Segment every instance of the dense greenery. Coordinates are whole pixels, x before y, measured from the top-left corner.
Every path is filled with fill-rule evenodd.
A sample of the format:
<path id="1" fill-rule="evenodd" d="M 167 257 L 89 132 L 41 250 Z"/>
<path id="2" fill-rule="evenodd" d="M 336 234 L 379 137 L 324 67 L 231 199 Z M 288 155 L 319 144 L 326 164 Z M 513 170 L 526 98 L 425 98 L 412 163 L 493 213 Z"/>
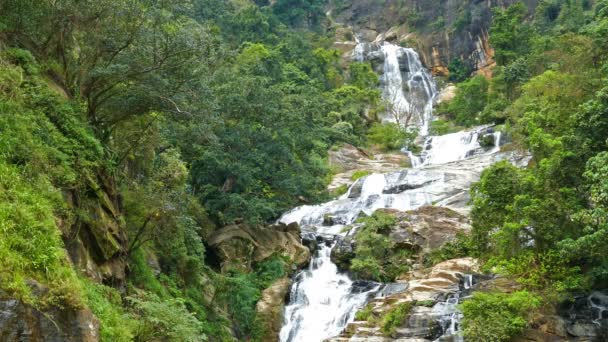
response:
<path id="1" fill-rule="evenodd" d="M 463 304 L 465 336 L 478 340 L 507 341 L 527 326 L 528 312 L 538 306 L 541 299 L 546 304 L 553 304 L 566 298 L 573 292 L 605 287 L 608 282 L 608 266 L 605 254 L 599 251 L 608 243 L 606 232 L 606 164 L 608 108 L 606 75 L 608 71 L 606 37 L 608 25 L 608 1 L 598 1 L 594 7 L 583 1 L 542 1 L 532 18 L 521 3 L 496 11 L 490 39 L 496 50 L 497 67 L 485 93 L 485 104 L 461 102 L 471 98 L 466 88 L 480 80 L 473 79 L 459 84 L 459 95 L 452 106 L 462 103 L 468 112 L 464 125 L 493 120 L 504 120 L 514 138 L 514 144 L 530 152 L 531 160 L 526 168 L 518 168 L 506 162 L 497 163 L 483 172 L 480 181 L 472 189 L 472 235 L 453 252 L 470 254 L 483 258 L 486 269 L 514 277 L 527 291 L 510 294 L 479 294 Z"/>
<path id="2" fill-rule="evenodd" d="M 509 341 L 523 331 L 526 327 L 532 311 L 540 306 L 540 299 L 526 291 L 518 291 L 511 294 L 499 293 L 485 293 L 481 292 L 475 293 L 471 299 L 464 301 L 461 308 L 465 318 L 462 323 L 464 336 L 467 340 L 476 341 Z"/>
<path id="3" fill-rule="evenodd" d="M 216 227 L 241 220 L 264 224 L 299 202 L 324 198 L 328 179 L 327 152 L 332 145 L 342 143 L 365 144 L 370 123 L 364 114 L 379 111 L 378 78 L 368 63 L 352 63 L 347 69 L 340 64 L 340 56 L 324 33 L 324 1 L 252 1 L 182 0 L 178 1 L 108 0 L 89 2 L 63 0 L 50 2 L 12 1 L 0 3 L 0 202 L 0 265 L 2 290 L 41 308 L 47 305 L 89 306 L 101 321 L 103 341 L 149 340 L 254 339 L 261 335 L 255 316 L 255 304 L 262 290 L 278 277 L 287 275 L 287 266 L 272 259 L 257 266 L 255 272 L 219 274 L 206 264 L 206 240 Z M 115 223 L 127 244 L 111 238 L 108 250 L 118 250 L 128 262 L 127 284 L 107 284 L 121 287 L 120 294 L 111 287 L 91 283 L 71 267 L 63 243 L 71 243 L 84 223 L 103 228 L 105 217 L 98 223 L 95 211 L 100 204 L 117 216 Z M 32 280 L 49 289 L 43 297 L 32 294 Z M 150 267 L 149 260 L 157 260 L 157 269 Z"/>
<path id="4" fill-rule="evenodd" d="M 412 149 L 416 134 L 392 124 L 371 123 L 371 119 L 381 110 L 379 80 L 369 63 L 342 64 L 340 52 L 331 48 L 321 0 L 265 1 L 180 0 L 176 1 L 116 0 L 88 1 L 0 1 L 0 290 L 38 308 L 57 307 L 90 308 L 101 321 L 101 336 L 104 341 L 138 341 L 259 340 L 264 333 L 254 311 L 262 290 L 292 270 L 278 254 L 256 264 L 252 272 L 218 272 L 207 259 L 206 241 L 217 227 L 240 221 L 265 224 L 296 204 L 323 199 L 330 172 L 326 159 L 328 149 L 342 143 L 377 145 L 381 150 Z M 531 152 L 531 162 L 523 169 L 502 161 L 486 170 L 472 190 L 472 234 L 430 253 L 426 265 L 467 254 L 482 258 L 487 270 L 512 275 L 526 290 L 509 294 L 478 294 L 463 305 L 465 336 L 480 340 L 507 340 L 525 328 L 528 312 L 537 308 L 541 300 L 552 305 L 572 292 L 607 287 L 608 195 L 608 1 L 546 0 L 530 12 L 522 3 L 495 9 L 490 36 L 497 64 L 492 77 L 469 76 L 472 70 L 459 59 L 450 60 L 451 80 L 458 83 L 456 98 L 438 109 L 443 118 L 432 123 L 432 133 L 445 134 L 459 127 L 491 122 L 502 123 L 513 140 L 513 147 Z M 125 284 L 102 284 L 73 268 L 65 249 L 83 225 L 108 222 L 104 215 L 94 211 L 99 208 L 116 215 L 115 225 L 125 239 L 111 239 L 107 249 L 116 249 L 128 264 Z M 387 235 L 395 222 L 389 215 L 378 213 L 362 220 L 350 271 L 361 278 L 390 281 L 403 272 L 410 252 L 396 249 Z M 408 314 L 409 307 L 399 306 L 378 321 L 389 336 Z M 451 29 L 464 30 L 479 18 L 460 10 Z M 399 14 L 410 26 L 419 28 L 423 21 L 415 9 L 401 9 Z M 442 15 L 426 29 L 438 30 L 447 25 Z"/>
<path id="5" fill-rule="evenodd" d="M 350 270 L 355 276 L 360 278 L 385 282 L 394 281 L 396 277 L 408 270 L 408 267 L 405 261 L 411 256 L 412 251 L 405 249 L 396 248 L 395 243 L 389 237 L 389 233 L 396 224 L 396 220 L 394 216 L 390 214 L 377 211 L 370 217 L 361 218 L 358 222 L 363 225 L 358 229 L 355 240 L 355 254 L 350 266 Z"/>

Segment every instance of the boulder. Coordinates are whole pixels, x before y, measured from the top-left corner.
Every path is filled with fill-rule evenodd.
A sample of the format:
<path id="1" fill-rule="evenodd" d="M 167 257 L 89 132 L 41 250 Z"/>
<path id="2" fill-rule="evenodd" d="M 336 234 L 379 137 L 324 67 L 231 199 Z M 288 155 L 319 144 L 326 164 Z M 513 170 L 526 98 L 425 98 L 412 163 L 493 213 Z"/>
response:
<path id="1" fill-rule="evenodd" d="M 55 307 L 42 311 L 0 292 L 0 341 L 7 342 L 94 342 L 99 341 L 99 322 L 89 309 L 77 309 L 66 307 Z"/>
<path id="2" fill-rule="evenodd" d="M 437 101 L 436 99 L 437 104 L 438 104 L 451 101 L 456 95 L 456 87 L 452 84 L 450 84 L 441 89 L 441 90 L 437 97 Z"/>
<path id="3" fill-rule="evenodd" d="M 235 269 L 247 272 L 251 270 L 252 263 L 261 261 L 275 254 L 287 256 L 293 264 L 299 267 L 305 266 L 310 258 L 310 250 L 302 244 L 298 224 L 287 225 L 283 224 L 268 226 L 252 226 L 242 223 L 224 227 L 216 231 L 209 239 L 209 246 L 219 260 L 222 272 L 231 269 Z"/>
<path id="4" fill-rule="evenodd" d="M 453 294 L 463 290 L 463 280 L 466 275 L 478 272 L 479 268 L 477 260 L 472 258 L 462 258 L 445 261 L 427 269 L 410 272 L 395 283 L 391 284 L 389 289 L 381 290 L 376 298 L 372 299 L 370 303 L 373 320 L 371 317 L 363 321 L 356 321 L 349 323 L 340 336 L 330 339 L 331 342 L 348 341 L 352 342 L 359 341 L 433 341 L 440 337 L 442 333 L 441 322 L 443 318 L 443 312 L 437 309 Z M 397 306 L 408 302 L 413 304 L 408 316 L 391 337 L 385 336 L 377 325 L 376 320 Z"/>
<path id="5" fill-rule="evenodd" d="M 427 252 L 440 247 L 447 242 L 453 241 L 459 232 L 466 232 L 470 230 L 469 220 L 464 216 L 446 207 L 434 206 L 424 206 L 412 211 L 404 212 L 395 210 L 381 209 L 381 211 L 389 213 L 397 219 L 397 224 L 392 229 L 390 233 L 390 237 L 397 245 L 408 246 L 412 249 L 419 250 L 423 252 Z M 423 254 L 418 256 L 422 258 Z"/>
<path id="6" fill-rule="evenodd" d="M 279 334 L 283 323 L 283 314 L 285 303 L 285 299 L 289 291 L 292 281 L 288 278 L 281 278 L 273 283 L 273 284 L 262 292 L 261 298 L 256 305 L 257 316 L 263 324 L 263 332 L 262 341 L 278 341 Z"/>

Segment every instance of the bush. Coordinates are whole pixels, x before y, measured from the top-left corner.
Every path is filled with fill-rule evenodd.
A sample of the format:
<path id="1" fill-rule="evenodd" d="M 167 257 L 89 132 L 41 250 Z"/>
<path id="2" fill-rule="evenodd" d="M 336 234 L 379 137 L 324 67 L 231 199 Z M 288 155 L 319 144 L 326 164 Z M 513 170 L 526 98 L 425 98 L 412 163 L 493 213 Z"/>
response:
<path id="1" fill-rule="evenodd" d="M 532 311 L 540 306 L 540 298 L 526 291 L 518 291 L 511 294 L 501 293 L 488 293 L 476 292 L 472 298 L 462 303 L 460 307 L 464 316 L 462 323 L 464 336 L 467 340 L 478 341 L 509 341 L 514 337 L 521 333 L 526 327 L 528 323 L 528 319 Z"/>
<path id="2" fill-rule="evenodd" d="M 153 340 L 183 342 L 196 342 L 207 339 L 202 333 L 203 325 L 197 320 L 195 316 L 186 309 L 182 300 L 178 299 L 174 299 L 162 300 L 158 297 L 151 294 L 141 293 L 137 296 L 128 297 L 138 321 L 136 332 L 136 341 L 151 341 Z"/>
<path id="3" fill-rule="evenodd" d="M 414 305 L 414 302 L 409 302 L 400 304 L 390 309 L 381 319 L 381 326 L 380 326 L 382 333 L 386 336 L 393 336 L 395 333 L 397 328 L 403 325 L 411 310 Z"/>
<path id="4" fill-rule="evenodd" d="M 386 282 L 392 281 L 399 275 L 408 270 L 406 261 L 411 255 L 413 251 L 402 249 L 396 249 L 393 242 L 388 236 L 392 228 L 396 223 L 396 219 L 389 214 L 379 212 L 375 212 L 372 216 L 360 219 L 359 222 L 364 224 L 356 234 L 355 243 L 355 256 L 351 262 L 350 270 L 357 278 Z"/>
<path id="5" fill-rule="evenodd" d="M 82 286 L 85 290 L 85 294 L 87 305 L 100 321 L 100 333 L 101 341 L 126 342 L 133 341 L 136 327 L 136 321 L 123 309 L 121 297 L 117 290 L 100 284 L 97 284 L 87 279 L 81 279 Z"/>
<path id="6" fill-rule="evenodd" d="M 394 123 L 376 123 L 368 130 L 367 137 L 370 143 L 378 145 L 383 151 L 397 150 L 405 146 L 411 145 L 417 134 L 415 133 L 407 132 Z"/>
<path id="7" fill-rule="evenodd" d="M 45 177 L 25 177 L 20 168 L 9 165 L 0 158 L 0 275 L 0 288 L 14 296 L 30 304 L 50 304 L 61 305 L 66 304 L 77 307 L 82 305 L 81 290 L 75 274 L 68 260 L 56 221 L 55 212 L 62 207 L 60 194 L 52 186 Z M 35 298 L 26 282 L 30 278 L 49 287 L 49 293 L 43 298 Z"/>
<path id="8" fill-rule="evenodd" d="M 367 170 L 357 170 L 352 174 L 351 179 L 353 181 L 355 181 L 363 177 L 367 176 L 372 173 L 371 172 Z"/>
<path id="9" fill-rule="evenodd" d="M 465 81 L 457 84 L 457 90 L 456 95 L 452 101 L 442 104 L 438 109 L 438 113 L 446 115 L 450 119 L 454 121 L 457 125 L 470 126 L 480 123 L 479 116 L 488 102 L 488 96 L 489 82 L 484 76 L 477 76 Z"/>

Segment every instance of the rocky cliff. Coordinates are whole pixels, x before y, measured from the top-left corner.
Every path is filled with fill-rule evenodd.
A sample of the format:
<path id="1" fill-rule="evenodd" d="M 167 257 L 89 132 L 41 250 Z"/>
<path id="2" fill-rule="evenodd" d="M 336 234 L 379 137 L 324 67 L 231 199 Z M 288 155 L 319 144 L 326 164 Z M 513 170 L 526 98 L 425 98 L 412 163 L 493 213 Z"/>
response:
<path id="1" fill-rule="evenodd" d="M 356 40 L 369 42 L 385 40 L 413 48 L 420 54 L 423 64 L 436 75 L 447 76 L 454 67 L 487 74 L 494 63 L 494 52 L 489 43 L 489 31 L 492 15 L 492 7 L 505 7 L 517 1 L 514 0 L 453 0 L 449 1 L 403 0 L 390 0 L 384 1 L 364 0 L 362 1 L 333 1 L 329 14 L 335 22 L 336 32 L 336 41 L 335 46 L 347 54 L 356 46 Z M 526 0 L 525 2 L 532 13 L 537 4 L 538 0 Z"/>

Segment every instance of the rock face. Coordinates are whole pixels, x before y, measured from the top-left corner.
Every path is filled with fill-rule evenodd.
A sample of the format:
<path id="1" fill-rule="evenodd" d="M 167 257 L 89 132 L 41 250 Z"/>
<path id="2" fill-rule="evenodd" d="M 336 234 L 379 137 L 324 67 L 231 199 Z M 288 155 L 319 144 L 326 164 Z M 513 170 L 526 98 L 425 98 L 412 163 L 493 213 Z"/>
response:
<path id="1" fill-rule="evenodd" d="M 278 280 L 262 292 L 262 297 L 256 306 L 257 317 L 264 323 L 264 334 L 262 338 L 263 341 L 277 341 L 283 322 L 283 315 L 285 303 L 285 299 L 289 291 L 292 281 L 288 278 L 283 278 Z"/>
<path id="2" fill-rule="evenodd" d="M 215 232 L 209 240 L 209 245 L 217 257 L 220 263 L 221 270 L 235 269 L 245 271 L 250 271 L 253 262 L 259 262 L 275 254 L 287 256 L 296 266 L 301 267 L 307 264 L 310 258 L 310 250 L 301 243 L 299 226 L 295 223 L 290 225 L 281 224 L 263 227 L 253 227 L 246 224 L 240 224 L 223 227 Z"/>
<path id="3" fill-rule="evenodd" d="M 368 304 L 371 309 L 371 314 L 367 319 L 350 323 L 340 336 L 329 340 L 334 342 L 355 341 L 433 341 L 441 335 L 443 329 L 440 323 L 443 318 L 443 304 L 449 296 L 461 290 L 466 275 L 478 272 L 478 261 L 470 257 L 450 260 L 440 263 L 429 269 L 414 271 L 404 275 L 398 284 L 405 284 L 397 290 L 385 295 L 378 296 Z M 384 334 L 378 326 L 373 322 L 372 317 L 378 319 L 398 305 L 411 302 L 412 307 L 407 318 L 390 337 Z"/>
<path id="4" fill-rule="evenodd" d="M 418 51 L 425 66 L 436 75 L 446 76 L 449 72 L 448 67 L 453 59 L 462 59 L 467 67 L 487 76 L 492 75 L 490 70 L 494 63 L 494 52 L 489 43 L 489 30 L 493 7 L 507 7 L 518 0 L 499 0 L 477 1 L 456 0 L 452 1 L 390 0 L 380 2 L 373 0 L 362 0 L 358 1 L 345 1 L 341 8 L 334 8 L 330 13 L 336 22 L 351 27 L 361 40 L 371 42 L 377 38 L 408 46 Z M 537 0 L 524 1 L 532 13 L 537 4 Z M 337 38 L 343 45 L 345 37 Z"/>
<path id="5" fill-rule="evenodd" d="M 79 209 L 82 213 L 74 223 L 61 225 L 63 239 L 67 250 L 75 268 L 93 280 L 121 288 L 125 283 L 125 277 L 127 238 L 125 231 L 125 225 L 120 207 L 116 185 L 111 177 L 106 176 L 103 172 L 99 172 L 95 177 L 87 177 L 88 189 L 85 196 L 69 193 L 65 194 L 67 201 L 71 207 Z"/>
<path id="6" fill-rule="evenodd" d="M 89 310 L 83 309 L 79 310 L 66 308 L 55 308 L 42 312 L 20 301 L 6 296 L 0 292 L 0 341 L 7 342 L 95 342 L 99 340 L 99 321 Z"/>
<path id="7" fill-rule="evenodd" d="M 425 206 L 412 211 L 404 212 L 394 211 L 390 211 L 398 221 L 397 226 L 393 228 L 390 234 L 391 240 L 395 241 L 398 245 L 412 245 L 417 250 L 423 252 L 427 252 L 440 247 L 447 242 L 454 240 L 458 232 L 468 232 L 470 229 L 469 220 L 464 216 L 446 207 L 432 206 Z M 418 256 L 422 257 L 421 252 Z"/>

